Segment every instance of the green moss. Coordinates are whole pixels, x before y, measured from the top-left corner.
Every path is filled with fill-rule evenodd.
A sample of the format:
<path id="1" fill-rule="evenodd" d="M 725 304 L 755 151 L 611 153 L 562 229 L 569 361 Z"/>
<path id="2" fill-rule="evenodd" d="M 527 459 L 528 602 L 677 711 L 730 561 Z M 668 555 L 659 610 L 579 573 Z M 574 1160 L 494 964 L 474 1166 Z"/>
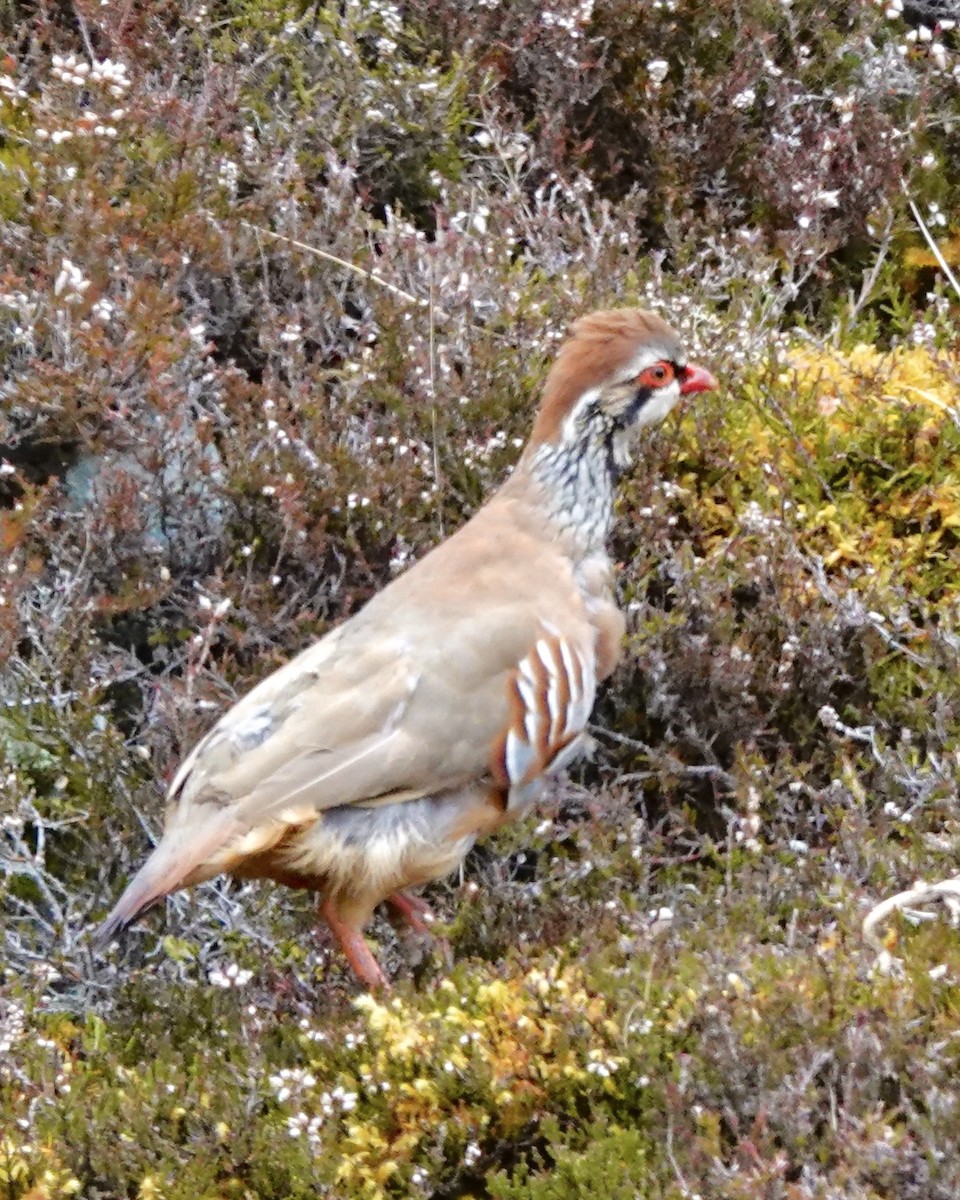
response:
<path id="1" fill-rule="evenodd" d="M 402 986 L 393 1000 L 329 1006 L 301 1016 L 261 988 L 226 992 L 198 984 L 160 985 L 145 976 L 126 986 L 111 1020 L 31 1013 L 38 1044 L 19 1042 L 17 1052 L 33 1083 L 28 1094 L 12 1079 L 4 1085 L 4 1105 L 12 1118 L 33 1103 L 31 1145 L 13 1148 L 10 1161 L 26 1163 L 10 1194 L 20 1197 L 48 1170 L 92 1193 L 118 1194 L 151 1181 L 163 1196 L 306 1196 L 325 1186 L 337 1194 L 401 1197 L 416 1187 L 505 1198 L 635 1194 L 678 1197 L 678 1176 L 695 1175 L 718 1196 L 735 1197 L 763 1171 L 778 1179 L 819 1164 L 856 1176 L 865 1138 L 936 1129 L 941 1148 L 952 1148 L 955 1134 L 928 1112 L 929 1089 L 946 1086 L 957 1063 L 944 1042 L 959 1016 L 952 986 L 928 973 L 949 951 L 950 934 L 940 925 L 911 936 L 905 976 L 867 975 L 848 896 L 833 895 L 834 928 L 821 924 L 800 877 L 790 884 L 795 942 L 785 948 L 779 914 L 767 911 L 747 867 L 719 910 L 712 902 L 725 872 L 701 874 L 699 895 L 679 911 L 682 929 L 635 942 L 627 954 L 585 952 L 576 963 L 540 946 L 534 964 L 514 959 L 494 968 L 463 962 L 449 979 L 435 977 L 422 991 Z M 861 1138 L 852 1140 L 828 1118 L 840 1095 L 848 1121 L 860 1121 Z"/>
<path id="2" fill-rule="evenodd" d="M 22 110 L 7 100 L 0 97 L 0 127 L 4 132 L 0 139 L 0 219 L 7 221 L 21 221 L 26 216 L 25 203 L 37 179 L 29 147 L 23 143 L 30 131 Z"/>
<path id="3" fill-rule="evenodd" d="M 637 1130 L 597 1125 L 584 1130 L 584 1149 L 577 1149 L 566 1143 L 560 1130 L 551 1121 L 543 1131 L 548 1147 L 555 1146 L 555 1155 L 548 1149 L 539 1171 L 533 1171 L 526 1165 L 522 1166 L 509 1178 L 500 1172 L 488 1181 L 489 1195 L 494 1200 L 569 1200 L 600 1195 L 616 1200 L 633 1200 L 640 1189 L 645 1196 L 660 1195 L 651 1191 L 651 1171 L 644 1139 Z"/>

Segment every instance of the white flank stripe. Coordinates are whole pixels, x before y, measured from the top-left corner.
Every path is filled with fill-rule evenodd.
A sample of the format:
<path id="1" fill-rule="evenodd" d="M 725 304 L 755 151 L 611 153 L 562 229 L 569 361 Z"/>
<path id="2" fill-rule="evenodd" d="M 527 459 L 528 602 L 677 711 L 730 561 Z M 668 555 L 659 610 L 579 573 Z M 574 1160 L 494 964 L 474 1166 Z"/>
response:
<path id="1" fill-rule="evenodd" d="M 584 690 L 575 698 L 576 702 L 573 706 L 568 732 L 580 732 L 586 724 L 593 706 L 595 691 L 595 680 L 592 665 L 586 661 L 579 651 L 575 651 L 581 669 L 584 682 Z"/>
<path id="2" fill-rule="evenodd" d="M 514 785 L 523 779 L 531 763 L 533 757 L 529 746 L 521 741 L 511 730 L 507 736 L 504 755 L 506 772 L 511 785 Z"/>
<path id="3" fill-rule="evenodd" d="M 536 694 L 533 682 L 525 674 L 522 663 L 517 676 L 517 687 L 524 706 L 524 725 L 528 739 L 533 744 L 536 740 L 538 726 L 534 724 L 531 729 L 531 721 L 537 722 L 539 715 L 536 702 Z"/>
<path id="4" fill-rule="evenodd" d="M 550 723 L 549 734 L 549 742 L 554 743 L 563 735 L 565 714 L 560 713 L 560 678 L 559 671 L 563 669 L 562 663 L 558 663 L 553 657 L 551 663 L 546 665 L 549 673 L 547 704 Z"/>
<path id="5" fill-rule="evenodd" d="M 539 639 L 536 644 L 535 649 L 538 657 L 549 674 L 552 674 L 556 668 L 549 643 L 544 639 Z"/>
<path id="6" fill-rule="evenodd" d="M 577 689 L 576 679 L 577 675 L 573 656 L 575 652 L 567 641 L 561 640 L 560 647 L 563 665 L 568 681 L 570 697 L 567 710 L 563 715 L 563 727 L 562 731 L 564 735 L 579 731 L 582 727 L 582 723 L 578 725 L 575 722 L 575 715 L 580 699 Z M 582 661 L 578 654 L 577 660 Z"/>

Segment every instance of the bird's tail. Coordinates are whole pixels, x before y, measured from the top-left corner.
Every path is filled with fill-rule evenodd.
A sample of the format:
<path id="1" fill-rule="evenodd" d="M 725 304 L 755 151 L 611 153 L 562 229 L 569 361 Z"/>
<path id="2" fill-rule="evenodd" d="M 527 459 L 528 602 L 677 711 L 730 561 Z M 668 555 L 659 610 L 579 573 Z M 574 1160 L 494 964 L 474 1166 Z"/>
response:
<path id="1" fill-rule="evenodd" d="M 173 872 L 157 869 L 152 855 L 130 882 L 109 914 L 96 931 L 93 938 L 94 948 L 99 951 L 105 949 L 115 934 L 127 926 L 138 916 L 176 888 L 180 880 L 176 878 L 168 878 Z"/>
<path id="2" fill-rule="evenodd" d="M 237 820 L 229 810 L 219 809 L 213 811 L 193 829 L 182 827 L 168 830 L 147 860 L 127 886 L 109 914 L 94 934 L 93 942 L 95 949 L 102 950 L 116 933 L 128 925 L 140 914 L 183 885 L 200 881 L 217 871 L 203 872 L 198 869 L 240 831 Z"/>

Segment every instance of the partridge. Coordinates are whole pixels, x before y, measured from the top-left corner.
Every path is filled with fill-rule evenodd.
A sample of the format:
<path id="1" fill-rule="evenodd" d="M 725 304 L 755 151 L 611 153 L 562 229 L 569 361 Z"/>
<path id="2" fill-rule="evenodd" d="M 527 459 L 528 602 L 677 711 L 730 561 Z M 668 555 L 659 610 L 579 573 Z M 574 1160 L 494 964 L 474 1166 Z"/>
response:
<path id="1" fill-rule="evenodd" d="M 546 780 L 577 756 L 599 683 L 611 674 L 620 656 L 624 623 L 612 594 L 612 566 L 606 547 L 618 475 L 629 465 L 634 434 L 669 413 L 681 397 L 717 387 L 711 373 L 687 362 L 679 337 L 667 323 L 649 312 L 630 308 L 592 313 L 575 322 L 548 375 L 529 441 L 509 479 L 463 527 L 383 589 L 359 612 L 269 676 L 222 716 L 184 761 L 170 785 L 165 833 L 100 928 L 101 944 L 166 894 L 225 872 L 318 891 L 320 911 L 359 979 L 370 988 L 389 985 L 362 932 L 383 900 L 422 929 L 425 904 L 404 891 L 455 870 L 477 838 L 526 813 L 541 794 Z"/>

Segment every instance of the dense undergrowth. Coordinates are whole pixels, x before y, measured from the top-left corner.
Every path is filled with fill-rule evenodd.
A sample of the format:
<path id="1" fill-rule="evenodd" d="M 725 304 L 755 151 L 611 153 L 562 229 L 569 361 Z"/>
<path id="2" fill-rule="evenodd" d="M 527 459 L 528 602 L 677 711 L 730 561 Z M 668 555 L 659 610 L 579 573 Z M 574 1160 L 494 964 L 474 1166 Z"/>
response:
<path id="1" fill-rule="evenodd" d="M 956 911 L 911 913 L 881 926 L 882 949 L 860 934 L 871 905 L 917 880 L 957 874 L 960 763 L 960 365 L 958 331 L 960 65 L 954 28 L 908 25 L 896 4 L 582 0 L 350 0 L 334 3 L 0 4 L 0 913 L 0 1198 L 357 1197 L 951 1199 L 960 1192 Z M 545 365 L 574 315 L 617 303 L 657 307 L 723 385 L 649 435 L 622 490 L 615 542 L 629 651 L 595 712 L 595 755 L 559 784 L 536 821 L 476 849 L 461 878 L 432 887 L 453 957 L 405 943 L 384 921 L 372 931 L 397 986 L 390 1000 L 364 998 L 314 929 L 310 897 L 260 886 L 210 885 L 141 921 L 120 949 L 95 960 L 87 934 L 160 828 L 163 780 L 217 712 L 459 524 L 504 477 L 526 435 Z"/>

